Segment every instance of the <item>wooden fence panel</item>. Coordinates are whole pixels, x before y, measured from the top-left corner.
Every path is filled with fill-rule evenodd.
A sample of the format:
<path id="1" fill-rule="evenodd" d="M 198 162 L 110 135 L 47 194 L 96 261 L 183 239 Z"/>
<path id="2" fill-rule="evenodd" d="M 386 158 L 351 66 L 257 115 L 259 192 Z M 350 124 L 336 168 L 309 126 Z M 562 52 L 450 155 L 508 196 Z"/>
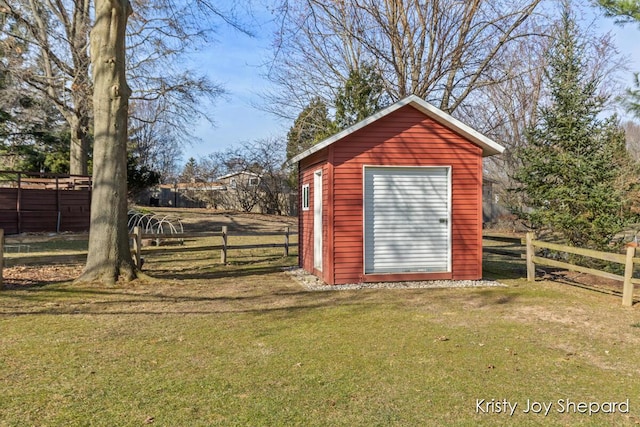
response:
<path id="1" fill-rule="evenodd" d="M 622 305 L 630 307 L 633 305 L 633 300 L 634 284 L 640 283 L 640 280 L 632 278 L 635 265 L 640 260 L 635 257 L 636 251 L 636 247 L 628 247 L 625 255 L 580 248 L 535 240 L 533 233 L 526 234 L 527 281 L 535 281 L 535 264 L 567 269 L 566 270 L 584 273 L 615 280 L 623 281 L 623 290 Z M 555 251 L 579 255 L 625 265 L 624 275 L 622 276 L 604 271 L 537 256 L 535 253 L 536 248 L 550 249 Z"/>
<path id="2" fill-rule="evenodd" d="M 40 210 L 42 211 L 21 211 L 18 213 L 20 222 L 20 233 L 31 232 L 54 232 L 57 230 L 58 216 L 58 212 L 55 210 L 46 211 Z"/>
<path id="3" fill-rule="evenodd" d="M 26 189 L 22 188 L 20 194 L 20 211 L 57 211 L 57 193 L 55 190 L 37 189 Z"/>
<path id="4" fill-rule="evenodd" d="M 89 230 L 90 220 L 91 191 L 87 190 L 63 190 L 59 191 L 60 209 L 60 231 L 69 231 L 80 232 Z"/>
<path id="5" fill-rule="evenodd" d="M 208 250 L 215 251 L 220 250 L 222 263 L 226 264 L 228 260 L 228 251 L 232 249 L 275 248 L 283 248 L 285 256 L 291 247 L 298 247 L 298 243 L 290 243 L 290 236 L 298 233 L 291 233 L 288 227 L 281 233 L 272 232 L 266 233 L 244 233 L 238 234 L 245 237 L 256 236 L 284 236 L 284 243 L 272 243 L 228 245 L 228 230 L 225 225 L 220 232 L 201 232 L 169 234 L 154 234 L 142 233 L 140 228 L 130 235 L 134 240 L 132 247 L 132 256 L 137 266 L 142 268 L 142 245 L 141 239 L 173 239 L 196 238 L 216 236 L 221 236 L 221 245 L 206 246 Z M 0 246 L 0 263 L 4 262 L 4 267 L 12 267 L 18 265 L 42 265 L 60 263 L 69 263 L 86 262 L 87 252 L 76 254 L 44 255 L 32 254 L 22 255 L 18 257 L 3 258 L 3 248 Z M 81 236 L 53 236 L 43 237 L 37 241 L 78 240 L 88 240 L 88 235 Z M 170 252 L 179 252 L 202 251 L 203 247 L 179 249 L 168 247 L 164 249 L 155 249 L 150 253 L 159 254 Z M 13 237 L 12 242 L 23 242 L 25 237 Z"/>
<path id="6" fill-rule="evenodd" d="M 84 176 L 65 176 L 59 175 L 9 171 L 0 171 L 0 225 L 7 235 L 28 232 L 85 231 L 89 230 L 91 194 L 91 178 Z"/>
<path id="7" fill-rule="evenodd" d="M 521 259 L 525 252 L 523 246 L 522 237 L 514 235 L 507 235 L 503 233 L 499 233 L 483 231 L 482 235 L 483 241 L 483 253 L 499 255 Z"/>
<path id="8" fill-rule="evenodd" d="M 0 188 L 0 211 L 10 210 L 11 212 L 16 210 L 18 194 L 18 188 Z"/>
<path id="9" fill-rule="evenodd" d="M 0 210 L 0 228 L 4 229 L 7 235 L 14 234 L 18 234 L 18 214 L 15 210 L 13 211 L 8 211 Z"/>

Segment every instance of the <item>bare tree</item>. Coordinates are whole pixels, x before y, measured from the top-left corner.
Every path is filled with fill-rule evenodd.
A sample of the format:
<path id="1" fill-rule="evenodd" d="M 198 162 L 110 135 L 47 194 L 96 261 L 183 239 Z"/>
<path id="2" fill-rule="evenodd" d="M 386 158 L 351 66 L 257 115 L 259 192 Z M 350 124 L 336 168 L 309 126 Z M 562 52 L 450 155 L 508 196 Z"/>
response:
<path id="1" fill-rule="evenodd" d="M 492 72 L 509 76 L 509 78 L 485 88 L 469 97 L 457 114 L 464 121 L 500 143 L 507 148 L 501 156 L 494 156 L 484 160 L 485 174 L 496 182 L 494 189 L 506 205 L 516 206 L 520 204 L 519 194 L 506 191 L 516 185 L 512 178 L 514 173 L 521 165 L 521 159 L 516 153 L 527 143 L 526 133 L 537 124 L 540 108 L 549 103 L 549 89 L 544 83 L 544 71 L 547 65 L 547 53 L 554 40 L 552 36 L 561 23 L 560 19 L 553 19 L 554 9 L 547 9 L 550 16 L 548 22 L 529 23 L 531 34 L 541 34 L 546 36 L 524 38 L 512 44 L 502 52 L 507 59 L 496 65 Z M 592 18 L 584 18 L 582 7 L 578 2 L 567 1 L 557 4 L 561 8 L 565 6 L 576 14 L 576 23 L 582 23 L 576 30 L 580 43 L 584 45 L 585 72 L 589 79 L 598 82 L 598 96 L 609 101 L 605 105 L 612 108 L 616 95 L 623 90 L 615 75 L 626 68 L 625 59 L 618 53 L 610 34 L 599 34 L 595 31 Z"/>
<path id="2" fill-rule="evenodd" d="M 0 11 L 15 24 L 9 26 L 5 35 L 5 43 L 23 43 L 32 55 L 24 55 L 23 51 L 8 50 L 17 62 L 12 69 L 13 77 L 22 81 L 29 87 L 38 91 L 48 97 L 68 122 L 71 131 L 70 170 L 71 174 L 87 174 L 87 163 L 90 143 L 89 126 L 92 114 L 91 98 L 92 94 L 92 86 L 89 74 L 90 63 L 88 51 L 91 3 L 85 0 L 46 2 L 41 0 L 25 1 L 20 0 L 16 1 L 0 0 Z"/>
<path id="3" fill-rule="evenodd" d="M 129 141 L 129 151 L 135 155 L 142 166 L 160 173 L 162 182 L 171 182 L 178 175 L 178 161 L 182 154 L 182 148 L 183 142 L 181 138 L 183 134 L 177 127 L 172 125 L 170 120 L 163 120 L 162 116 L 166 114 L 164 105 L 160 100 L 144 102 L 130 101 Z"/>
<path id="4" fill-rule="evenodd" d="M 188 68 L 184 60 L 187 55 L 195 51 L 210 40 L 221 19 L 243 31 L 235 22 L 233 12 L 226 11 L 206 0 L 135 0 L 132 4 L 136 12 L 130 21 L 128 33 L 128 48 L 127 77 L 133 89 L 131 100 L 134 107 L 130 112 L 131 126 L 137 127 L 143 124 L 160 126 L 165 132 L 170 130 L 174 138 L 183 142 L 191 139 L 194 120 L 201 118 L 212 120 L 210 116 L 203 113 L 206 105 L 219 97 L 224 91 L 222 87 L 216 84 L 200 71 Z"/>
<path id="5" fill-rule="evenodd" d="M 260 177 L 259 184 L 259 204 L 263 213 L 281 215 L 288 213 L 288 194 L 290 190 L 288 176 L 287 172 L 282 168 L 285 161 L 286 141 L 280 138 L 266 138 L 257 140 L 252 143 L 245 146 L 247 153 Z"/>
<path id="6" fill-rule="evenodd" d="M 23 44 L 24 49 L 5 49 L 13 58 L 11 70 L 14 78 L 19 79 L 28 87 L 44 94 L 57 107 L 68 123 L 71 131 L 70 172 L 77 174 L 87 174 L 91 140 L 90 129 L 92 117 L 92 84 L 90 78 L 89 33 L 92 23 L 91 12 L 94 0 L 0 0 L 0 11 L 12 22 L 3 26 L 0 41 L 7 45 Z M 128 79 L 133 90 L 132 97 L 137 103 L 152 102 L 163 107 L 157 110 L 153 123 L 165 123 L 188 140 L 192 122 L 203 115 L 202 103 L 216 98 L 224 91 L 205 76 L 185 67 L 184 56 L 208 41 L 217 21 L 223 20 L 239 28 L 233 14 L 206 0 L 160 0 L 156 1 L 134 0 L 136 14 L 131 17 L 127 36 L 129 48 L 127 66 Z M 150 117 L 134 115 L 133 120 L 144 121 Z"/>
<path id="7" fill-rule="evenodd" d="M 350 70 L 360 69 L 362 64 L 371 64 L 382 77 L 386 92 L 392 101 L 414 93 L 450 113 L 454 111 L 476 90 L 507 79 L 509 75 L 497 75 L 491 71 L 495 65 L 504 59 L 502 52 L 517 40 L 531 36 L 525 23 L 531 20 L 541 0 L 521 0 L 506 2 L 479 0 L 453 2 L 442 0 L 425 2 L 417 0 L 356 0 L 348 2 L 337 0 L 285 0 L 281 3 L 282 25 L 276 43 L 276 51 L 269 77 L 278 87 L 277 93 L 271 93 L 270 100 L 279 114 L 295 116 L 314 95 L 321 96 L 329 105 L 336 97 L 337 92 L 347 79 Z"/>
<path id="8" fill-rule="evenodd" d="M 546 53 L 553 41 L 553 35 L 558 23 L 555 8 L 546 7 L 547 18 L 527 22 L 520 28 L 527 33 L 536 36 L 519 38 L 503 48 L 498 60 L 487 73 L 488 79 L 495 82 L 469 95 L 455 113 L 460 119 L 504 145 L 508 149 L 500 156 L 493 156 L 485 161 L 485 171 L 506 188 L 509 187 L 509 177 L 519 165 L 515 151 L 525 143 L 525 132 L 537 123 L 539 107 L 548 101 L 548 90 L 543 84 L 543 75 L 547 60 Z M 624 58 L 619 55 L 610 34 L 599 35 L 594 29 L 593 18 L 584 18 L 582 7 L 578 2 L 564 2 L 557 5 L 568 4 L 582 24 L 579 30 L 580 41 L 586 45 L 585 56 L 589 77 L 594 78 L 599 82 L 598 95 L 609 100 L 609 107 L 622 88 L 615 77 L 618 72 L 626 69 Z"/>
<path id="9" fill-rule="evenodd" d="M 237 146 L 231 147 L 223 151 L 210 154 L 199 162 L 199 169 L 204 175 L 207 170 L 217 173 L 217 178 L 226 183 L 226 191 L 219 194 L 216 203 L 230 209 L 239 207 L 243 211 L 250 212 L 258 205 L 263 213 L 276 214 L 286 214 L 288 206 L 287 196 L 289 188 L 287 171 L 283 169 L 286 153 L 286 139 L 272 137 L 244 142 Z"/>

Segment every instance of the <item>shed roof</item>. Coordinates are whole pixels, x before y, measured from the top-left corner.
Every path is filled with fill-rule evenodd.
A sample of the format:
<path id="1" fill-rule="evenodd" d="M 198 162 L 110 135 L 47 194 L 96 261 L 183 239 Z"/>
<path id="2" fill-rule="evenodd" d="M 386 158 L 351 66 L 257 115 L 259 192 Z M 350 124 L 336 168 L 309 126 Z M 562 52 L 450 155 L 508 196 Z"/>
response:
<path id="1" fill-rule="evenodd" d="M 429 117 L 441 124 L 465 137 L 483 149 L 483 157 L 486 157 L 502 153 L 505 148 L 501 145 L 446 113 L 430 104 L 416 95 L 411 95 L 403 99 L 330 137 L 322 141 L 294 157 L 286 163 L 293 164 L 323 149 L 349 135 L 390 114 L 406 105 L 410 105 Z"/>

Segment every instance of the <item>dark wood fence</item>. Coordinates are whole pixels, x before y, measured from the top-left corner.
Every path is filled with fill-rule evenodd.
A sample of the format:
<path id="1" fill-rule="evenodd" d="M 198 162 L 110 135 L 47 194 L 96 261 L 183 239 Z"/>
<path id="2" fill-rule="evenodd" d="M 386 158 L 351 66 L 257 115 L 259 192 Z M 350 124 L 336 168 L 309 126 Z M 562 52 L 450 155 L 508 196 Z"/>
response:
<path id="1" fill-rule="evenodd" d="M 91 176 L 64 175 L 11 171 L 0 171 L 0 228 L 4 229 L 6 235 L 31 232 L 87 231 L 89 227 L 91 195 Z"/>

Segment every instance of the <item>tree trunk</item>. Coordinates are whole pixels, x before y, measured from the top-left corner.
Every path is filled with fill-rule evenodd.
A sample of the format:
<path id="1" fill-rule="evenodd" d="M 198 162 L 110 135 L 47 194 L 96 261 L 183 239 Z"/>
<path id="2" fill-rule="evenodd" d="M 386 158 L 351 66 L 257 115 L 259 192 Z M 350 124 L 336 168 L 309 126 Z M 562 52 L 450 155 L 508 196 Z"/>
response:
<path id="1" fill-rule="evenodd" d="M 88 175 L 88 157 L 89 145 L 88 124 L 89 116 L 77 117 L 74 115 L 70 121 L 69 121 L 71 134 L 70 137 L 70 174 L 75 175 Z"/>
<path id="2" fill-rule="evenodd" d="M 125 75 L 125 31 L 128 17 L 132 12 L 129 0 L 95 0 L 95 24 L 91 32 L 91 55 L 94 79 L 94 129 L 93 188 L 89 244 L 87 262 L 78 282 L 91 282 L 96 281 L 106 284 L 113 284 L 121 277 L 126 280 L 132 280 L 137 276 L 130 252 L 127 225 L 127 193 L 126 158 L 128 101 L 130 94 Z"/>

